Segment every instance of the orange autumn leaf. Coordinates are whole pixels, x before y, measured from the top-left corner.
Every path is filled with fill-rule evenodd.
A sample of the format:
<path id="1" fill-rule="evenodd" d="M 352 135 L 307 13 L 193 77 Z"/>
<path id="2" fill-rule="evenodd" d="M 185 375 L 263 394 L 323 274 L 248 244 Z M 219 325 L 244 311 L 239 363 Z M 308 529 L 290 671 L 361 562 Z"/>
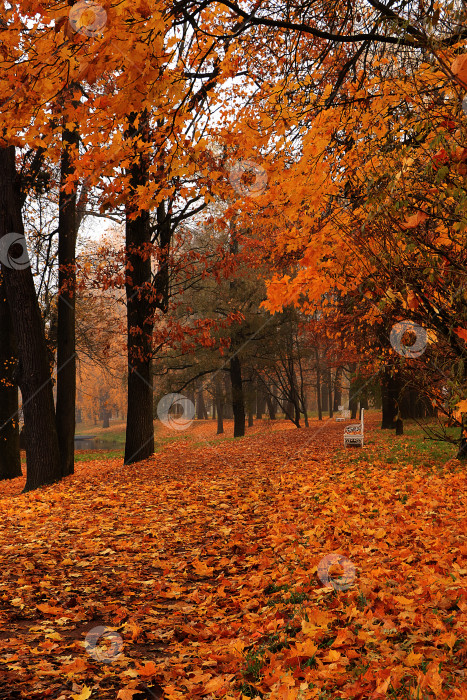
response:
<path id="1" fill-rule="evenodd" d="M 72 675 L 82 673 L 88 669 L 88 663 L 84 659 L 80 658 L 76 658 L 72 663 L 65 664 L 61 667 L 61 671 L 66 674 L 70 674 Z"/>
<path id="2" fill-rule="evenodd" d="M 55 615 L 61 615 L 64 613 L 64 609 L 60 607 L 52 606 L 48 604 L 39 604 L 36 606 L 42 613 L 46 614 Z"/>
<path id="3" fill-rule="evenodd" d="M 205 563 L 201 562 L 197 559 L 195 560 L 194 560 L 192 565 L 196 572 L 199 576 L 210 576 L 213 574 L 214 570 L 213 568 L 207 566 Z"/>
<path id="4" fill-rule="evenodd" d="M 147 677 L 152 676 L 157 674 L 158 670 L 157 666 L 152 661 L 148 661 L 142 666 L 138 665 L 134 668 L 139 676 Z"/>
<path id="5" fill-rule="evenodd" d="M 418 226 L 423 223 L 428 219 L 428 215 L 424 212 L 420 211 L 410 216 L 402 223 L 402 227 L 406 229 L 416 228 Z"/>
<path id="6" fill-rule="evenodd" d="M 467 54 L 461 54 L 455 58 L 451 65 L 451 70 L 454 75 L 462 82 L 467 85 Z"/>

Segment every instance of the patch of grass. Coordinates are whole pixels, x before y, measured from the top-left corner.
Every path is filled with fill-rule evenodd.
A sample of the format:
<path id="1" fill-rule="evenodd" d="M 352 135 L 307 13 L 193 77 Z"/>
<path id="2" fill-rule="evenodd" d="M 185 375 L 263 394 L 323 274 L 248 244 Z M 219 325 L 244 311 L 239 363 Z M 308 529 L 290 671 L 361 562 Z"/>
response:
<path id="1" fill-rule="evenodd" d="M 261 649 L 256 649 L 250 650 L 247 654 L 245 658 L 245 665 L 243 671 L 243 675 L 245 679 L 255 682 L 259 681 L 264 660 L 262 654 L 263 650 Z"/>
<path id="2" fill-rule="evenodd" d="M 283 591 L 287 591 L 291 588 L 289 584 L 276 585 L 278 584 L 270 583 L 263 591 L 265 595 L 271 595 L 279 592 L 285 590 Z"/>
<path id="3" fill-rule="evenodd" d="M 123 450 L 113 450 L 109 451 L 85 451 L 75 452 L 75 457 L 74 455 L 75 462 L 83 462 L 99 460 L 103 460 L 119 458 L 123 459 Z"/>
<path id="4" fill-rule="evenodd" d="M 262 697 L 262 694 L 258 691 L 251 685 L 247 683 L 243 683 L 241 687 L 241 694 L 247 697 L 251 698 L 258 697 Z"/>
<path id="5" fill-rule="evenodd" d="M 447 461 L 455 457 L 457 450 L 456 445 L 446 442 L 440 442 L 429 439 L 422 426 L 414 421 L 408 420 L 404 422 L 404 435 L 396 436 L 394 430 L 378 430 L 372 432 L 372 440 L 366 442 L 365 447 L 354 452 L 340 448 L 333 459 L 337 461 L 342 460 L 344 453 L 346 463 L 355 464 L 380 460 L 388 464 L 399 465 L 409 465 L 427 467 L 431 469 L 440 468 Z M 458 429 L 448 429 L 448 433 L 453 439 L 458 439 Z M 425 426 L 438 426 L 436 421 L 428 419 Z"/>

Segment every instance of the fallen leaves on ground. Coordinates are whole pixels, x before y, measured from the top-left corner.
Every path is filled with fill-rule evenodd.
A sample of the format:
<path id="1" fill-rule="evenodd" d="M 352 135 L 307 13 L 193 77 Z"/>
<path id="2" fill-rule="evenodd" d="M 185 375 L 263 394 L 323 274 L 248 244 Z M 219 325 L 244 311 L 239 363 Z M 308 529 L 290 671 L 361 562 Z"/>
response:
<path id="1" fill-rule="evenodd" d="M 341 447 L 343 424 L 312 422 L 310 429 L 263 431 L 240 440 L 195 446 L 176 441 L 146 462 L 124 468 L 119 461 L 80 463 L 76 474 L 57 485 L 19 496 L 20 480 L 1 485 L 2 563 L 0 594 L 0 698 L 120 699 L 243 698 L 252 697 L 291 700 L 314 698 L 467 698 L 467 524 L 465 498 L 467 479 L 459 463 L 437 469 L 421 466 L 386 464 L 382 447 L 387 437 L 377 430 L 375 417 L 366 421 L 371 443 L 361 450 Z M 339 555 L 329 586 L 323 585 L 318 564 L 330 553 Z M 355 580 L 347 581 L 345 559 L 355 567 Z"/>

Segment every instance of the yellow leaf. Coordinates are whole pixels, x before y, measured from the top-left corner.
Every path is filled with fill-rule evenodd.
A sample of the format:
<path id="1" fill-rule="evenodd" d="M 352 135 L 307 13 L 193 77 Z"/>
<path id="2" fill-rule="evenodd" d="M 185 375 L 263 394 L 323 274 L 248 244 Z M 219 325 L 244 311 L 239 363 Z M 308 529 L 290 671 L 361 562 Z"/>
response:
<path id="1" fill-rule="evenodd" d="M 403 596 L 395 596 L 395 600 L 402 605 L 411 606 L 414 604 L 414 601 Z"/>
<path id="2" fill-rule="evenodd" d="M 233 649 L 237 652 L 237 653 L 242 654 L 245 647 L 245 643 L 242 640 L 238 639 L 232 644 Z"/>
<path id="3" fill-rule="evenodd" d="M 91 689 L 86 686 L 84 686 L 80 694 L 76 695 L 72 695 L 73 700 L 88 700 L 88 698 L 90 698 L 92 692 Z"/>
<path id="4" fill-rule="evenodd" d="M 405 666 L 413 667 L 419 665 L 421 662 L 423 658 L 423 654 L 419 654 L 412 652 L 407 655 L 407 656 L 404 662 Z"/>

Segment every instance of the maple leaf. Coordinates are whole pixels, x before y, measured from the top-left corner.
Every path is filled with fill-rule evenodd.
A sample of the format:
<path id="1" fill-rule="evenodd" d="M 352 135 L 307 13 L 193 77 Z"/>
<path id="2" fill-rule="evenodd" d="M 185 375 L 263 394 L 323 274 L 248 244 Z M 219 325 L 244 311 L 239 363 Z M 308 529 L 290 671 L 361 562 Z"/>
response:
<path id="1" fill-rule="evenodd" d="M 212 575 L 214 571 L 214 568 L 209 567 L 205 564 L 201 562 L 197 559 L 195 559 L 192 564 L 193 567 L 198 575 L 203 577 L 207 577 Z"/>
<path id="2" fill-rule="evenodd" d="M 458 328 L 454 328 L 454 332 L 461 338 L 465 341 L 467 342 L 467 329 L 462 328 L 460 327 L 456 327 Z"/>
<path id="3" fill-rule="evenodd" d="M 424 212 L 420 211 L 408 217 L 402 225 L 403 228 L 408 229 L 415 228 L 426 221 L 428 219 L 428 215 Z"/>
<path id="4" fill-rule="evenodd" d="M 158 673 L 158 669 L 153 661 L 148 661 L 142 666 L 138 665 L 134 668 L 139 676 L 147 677 L 155 675 Z"/>

